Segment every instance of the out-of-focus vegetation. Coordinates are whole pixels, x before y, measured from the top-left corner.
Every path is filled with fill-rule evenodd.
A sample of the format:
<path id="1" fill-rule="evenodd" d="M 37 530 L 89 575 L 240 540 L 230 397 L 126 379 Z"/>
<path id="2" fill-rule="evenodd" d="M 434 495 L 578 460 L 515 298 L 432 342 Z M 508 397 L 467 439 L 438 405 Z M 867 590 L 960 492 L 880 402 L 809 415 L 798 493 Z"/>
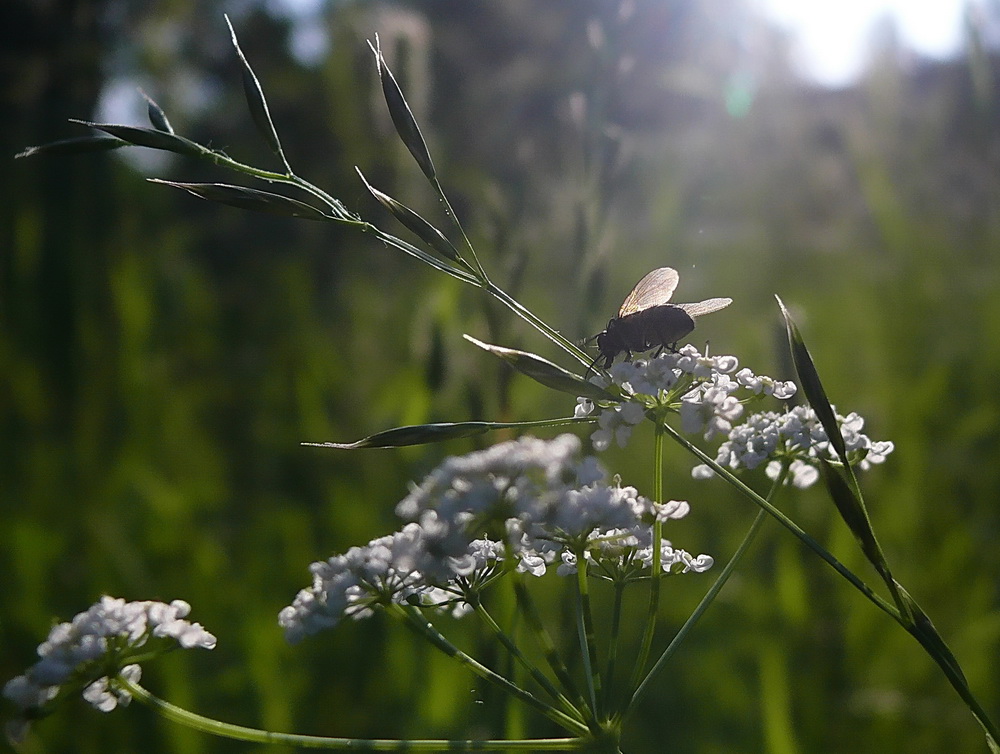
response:
<path id="1" fill-rule="evenodd" d="M 192 182 L 235 179 L 204 164 L 138 153 L 10 161 L 21 148 L 81 133 L 67 118 L 107 119 L 128 105 L 142 118 L 139 84 L 163 106 L 178 132 L 263 167 L 275 167 L 248 118 L 222 12 L 229 11 L 266 93 L 289 160 L 303 176 L 396 231 L 352 171 L 438 221 L 442 214 L 385 115 L 365 39 L 377 32 L 430 142 L 442 179 L 486 266 L 504 287 L 566 334 L 581 338 L 599 331 L 636 279 L 667 263 L 681 271 L 680 300 L 731 295 L 735 305 L 701 323 L 694 335 L 762 373 L 790 377 L 773 293 L 791 304 L 835 404 L 867 416 L 870 436 L 896 442 L 896 453 L 863 479 L 877 532 L 896 572 L 949 640 L 987 711 L 1000 717 L 1000 302 L 1000 62 L 991 47 L 1000 19 L 985 13 L 970 22 L 967 54 L 952 62 L 919 61 L 885 35 L 865 81 L 841 92 L 810 88 L 788 73 L 783 40 L 740 0 L 339 2 L 312 16 L 282 11 L 280 3 L 13 2 L 0 9 L 4 175 L 0 188 L 0 677 L 21 673 L 53 620 L 66 619 L 105 593 L 132 599 L 184 599 L 221 642 L 214 652 L 170 659 L 146 670 L 145 682 L 171 701 L 232 722 L 298 732 L 374 737 L 551 734 L 550 730 L 379 617 L 288 648 L 275 615 L 308 580 L 307 564 L 396 528 L 391 508 L 442 457 L 493 438 L 402 450 L 345 452 L 300 447 L 303 440 L 352 440 L 399 424 L 468 419 L 522 420 L 570 414 L 573 401 L 525 380 L 460 338 L 462 333 L 560 358 L 542 338 L 472 290 L 368 240 L 332 226 L 240 212 L 144 182 L 145 174 Z M 771 526 L 635 718 L 625 751 L 985 751 L 979 727 L 917 644 L 775 525 Z M 30 751 L 242 751 L 244 747 L 181 730 L 138 706 L 104 716 L 80 702 L 38 726 Z M 670 534 L 685 548 L 728 558 L 756 511 L 718 483 L 690 480 L 691 459 L 675 450 L 666 476 L 670 497 L 690 499 L 695 512 Z M 778 504 L 854 569 L 876 582 L 822 492 L 784 494 Z M 710 581 L 690 576 L 666 584 L 662 636 L 679 626 Z M 607 465 L 641 490 L 651 479 L 641 431 L 627 453 L 609 451 Z M 506 660 L 468 624 L 453 627 L 464 647 L 502 667 Z"/>

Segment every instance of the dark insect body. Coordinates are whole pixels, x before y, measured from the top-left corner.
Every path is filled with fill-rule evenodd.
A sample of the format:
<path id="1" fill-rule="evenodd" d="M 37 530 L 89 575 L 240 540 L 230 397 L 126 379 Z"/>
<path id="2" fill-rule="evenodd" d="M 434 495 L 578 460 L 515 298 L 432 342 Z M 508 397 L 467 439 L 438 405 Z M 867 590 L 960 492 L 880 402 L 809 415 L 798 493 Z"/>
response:
<path id="1" fill-rule="evenodd" d="M 696 317 L 722 309 L 732 303 L 731 298 L 714 298 L 695 303 L 674 304 L 668 303 L 679 281 L 679 275 L 673 268 L 663 267 L 652 271 L 642 278 L 626 298 L 619 310 L 618 315 L 610 320 L 604 331 L 594 336 L 600 353 L 593 363 L 605 358 L 604 369 L 608 368 L 617 356 L 624 351 L 628 359 L 633 354 L 657 348 L 657 355 L 665 348 L 674 348 L 678 341 L 694 330 Z"/>

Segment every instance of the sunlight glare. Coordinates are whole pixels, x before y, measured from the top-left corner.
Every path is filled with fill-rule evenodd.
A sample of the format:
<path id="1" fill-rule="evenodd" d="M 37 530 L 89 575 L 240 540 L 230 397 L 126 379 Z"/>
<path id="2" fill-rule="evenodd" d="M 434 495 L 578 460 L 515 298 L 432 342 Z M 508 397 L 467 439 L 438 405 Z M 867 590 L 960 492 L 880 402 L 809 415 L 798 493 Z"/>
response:
<path id="1" fill-rule="evenodd" d="M 919 2 L 912 0 L 843 0 L 839 3 L 812 3 L 799 0 L 757 0 L 764 15 L 793 34 L 795 39 L 794 62 L 804 76 L 827 86 L 836 87 L 850 84 L 862 73 L 867 60 L 873 25 L 889 15 L 893 18 L 903 44 L 923 55 L 941 58 L 957 53 L 962 43 L 964 7 L 962 0 L 937 0 L 933 2 Z"/>

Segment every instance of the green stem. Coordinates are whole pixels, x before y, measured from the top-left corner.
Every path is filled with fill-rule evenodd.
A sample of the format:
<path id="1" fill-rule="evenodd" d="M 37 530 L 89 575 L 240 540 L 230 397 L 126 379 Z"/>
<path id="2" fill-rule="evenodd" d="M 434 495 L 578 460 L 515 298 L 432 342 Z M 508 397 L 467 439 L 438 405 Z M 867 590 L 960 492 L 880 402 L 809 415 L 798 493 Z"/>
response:
<path id="1" fill-rule="evenodd" d="M 713 470 L 718 475 L 741 493 L 763 509 L 818 555 L 877 607 L 899 623 L 901 618 L 899 612 L 893 605 L 877 594 L 863 581 L 852 572 L 789 518 L 745 484 L 728 470 L 721 466 L 713 459 L 691 443 L 668 424 L 662 423 L 663 428 L 671 437 Z"/>
<path id="2" fill-rule="evenodd" d="M 590 706 L 596 716 L 600 714 L 596 699 L 603 697 L 596 650 L 596 639 L 587 578 L 588 572 L 585 546 L 575 548 L 578 605 L 577 606 L 578 630 L 585 670 Z"/>
<path id="3" fill-rule="evenodd" d="M 436 269 L 471 285 L 480 285 L 478 279 L 472 274 L 464 270 L 450 265 L 417 247 L 397 237 L 390 234 L 367 222 L 355 222 L 363 232 L 370 233 L 386 244 L 400 250 L 409 255 L 414 257 Z"/>
<path id="4" fill-rule="evenodd" d="M 579 735 L 585 735 L 588 731 L 587 727 L 579 721 L 556 709 L 492 670 L 483 665 L 457 648 L 441 634 L 414 608 L 394 604 L 387 607 L 387 612 L 404 621 L 405 625 L 445 654 L 464 666 L 477 676 L 497 686 L 550 719 L 562 727 Z"/>
<path id="5" fill-rule="evenodd" d="M 991 751 L 1000 752 L 1000 730 L 985 711 L 970 689 L 964 676 L 950 652 L 948 656 L 942 655 L 937 644 L 941 637 L 936 639 L 925 635 L 918 625 L 903 626 L 917 640 L 940 667 L 951 685 L 966 704 L 987 735 Z"/>
<path id="6" fill-rule="evenodd" d="M 694 626 L 715 599 L 730 577 L 736 567 L 750 547 L 765 518 L 765 510 L 761 509 L 757 514 L 741 544 L 696 608 L 688 618 L 639 685 L 622 714 L 626 715 L 637 707 L 649 689 L 652 679 L 657 676 Z M 783 468 L 768 494 L 768 501 L 772 498 L 783 482 L 787 473 L 787 468 Z"/>
<path id="7" fill-rule="evenodd" d="M 577 701 L 577 708 L 585 715 L 585 720 L 589 722 L 593 719 L 591 709 L 582 693 L 578 689 L 567 667 L 558 653 L 554 641 L 542 622 L 529 592 L 521 579 L 515 575 L 513 584 L 518 605 L 527 624 L 534 634 L 542 649 L 545 658 L 557 679 L 571 696 L 575 697 Z"/>
<path id="8" fill-rule="evenodd" d="M 496 637 L 511 654 L 514 658 L 549 695 L 562 706 L 566 713 L 583 723 L 583 717 L 581 713 L 552 683 L 536 666 L 529 662 L 510 636 L 500 627 L 479 600 L 475 599 L 472 603 L 477 614 L 487 625 Z"/>
<path id="9" fill-rule="evenodd" d="M 530 324 L 561 348 L 583 364 L 590 366 L 592 359 L 587 353 L 537 316 L 492 282 L 486 282 L 480 286 L 489 294 L 505 305 L 518 316 Z"/>
<path id="10" fill-rule="evenodd" d="M 441 185 L 436 176 L 431 179 L 432 185 L 444 207 L 446 214 L 463 238 L 464 244 L 469 252 L 479 276 L 484 286 L 490 284 L 489 277 L 480 262 L 474 248 L 465 231 L 458 217 L 454 211 Z"/>
<path id="11" fill-rule="evenodd" d="M 204 156 L 215 163 L 264 181 L 295 186 L 317 198 L 332 210 L 336 219 L 359 226 L 363 231 L 371 233 L 384 242 L 415 257 L 437 269 L 461 280 L 479 287 L 498 300 L 583 364 L 590 366 L 591 358 L 579 347 L 530 311 L 491 281 L 477 257 L 474 249 L 440 185 L 435 178 L 432 183 L 445 208 L 447 214 L 461 233 L 475 265 L 475 270 L 471 272 L 446 264 L 430 254 L 350 214 L 341 202 L 313 184 L 290 172 L 286 174 L 261 169 L 236 161 L 219 152 L 206 150 Z"/>
<path id="12" fill-rule="evenodd" d="M 625 582 L 621 581 L 614 581 L 614 602 L 612 612 L 612 621 L 609 640 L 608 658 L 604 678 L 605 690 L 604 709 L 611 709 L 611 696 L 614 692 L 617 657 L 620 639 L 622 610 Z"/>
<path id="13" fill-rule="evenodd" d="M 342 738 L 280 733 L 225 723 L 187 711 L 155 696 L 139 685 L 127 682 L 119 677 L 115 682 L 141 702 L 155 709 L 171 721 L 205 733 L 225 738 L 261 744 L 279 744 L 304 748 L 398 752 L 411 751 L 438 752 L 491 751 L 565 751 L 583 749 L 590 742 L 585 738 L 557 738 L 530 740 L 410 740 Z"/>
<path id="14" fill-rule="evenodd" d="M 645 626 L 639 654 L 633 672 L 629 688 L 635 688 L 642 677 L 651 652 L 655 632 L 662 575 L 661 558 L 662 523 L 657 516 L 653 522 L 652 559 L 650 579 L 650 587 Z M 663 454 L 663 422 L 657 422 L 654 437 L 654 456 L 653 499 L 656 504 L 662 502 L 663 492 L 662 462 Z"/>
<path id="15" fill-rule="evenodd" d="M 918 641 L 941 668 L 949 682 L 969 708 L 988 736 L 992 750 L 1000 752 L 1000 730 L 986 713 L 967 685 L 967 681 L 951 654 L 942 654 L 939 644 L 942 640 L 932 631 L 927 634 L 909 618 L 903 615 L 897 607 L 873 592 L 871 588 L 842 564 L 830 553 L 786 516 L 732 474 L 679 434 L 676 430 L 664 423 L 664 429 L 679 443 L 711 468 L 717 474 L 769 514 L 817 554 L 871 602 L 900 625 Z"/>

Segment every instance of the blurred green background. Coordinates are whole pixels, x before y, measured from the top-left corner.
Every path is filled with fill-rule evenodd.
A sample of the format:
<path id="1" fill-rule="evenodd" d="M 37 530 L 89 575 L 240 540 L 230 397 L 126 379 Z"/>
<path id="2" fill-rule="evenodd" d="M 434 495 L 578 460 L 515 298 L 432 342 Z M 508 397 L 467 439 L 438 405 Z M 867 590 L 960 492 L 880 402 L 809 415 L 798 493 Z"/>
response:
<path id="1" fill-rule="evenodd" d="M 22 672 L 53 621 L 67 619 L 106 593 L 131 599 L 184 599 L 220 641 L 215 652 L 178 653 L 145 669 L 147 687 L 176 703 L 227 721 L 278 730 L 344 736 L 466 737 L 556 733 L 380 617 L 287 647 L 275 616 L 308 581 L 307 564 L 395 529 L 392 507 L 446 453 L 465 452 L 509 435 L 403 450 L 341 452 L 299 446 L 300 441 L 349 441 L 399 424 L 470 419 L 524 420 L 569 414 L 574 401 L 518 376 L 460 338 L 465 333 L 568 363 L 547 341 L 476 292 L 366 238 L 328 225 L 241 212 L 145 182 L 145 177 L 238 183 L 239 177 L 190 160 L 148 151 L 12 161 L 23 147 L 85 133 L 67 117 L 146 124 L 139 85 L 164 108 L 178 132 L 252 164 L 277 169 L 247 113 L 222 11 L 229 12 L 266 93 L 291 165 L 356 211 L 403 235 L 366 192 L 352 169 L 445 228 L 440 208 L 391 128 L 365 40 L 377 33 L 430 143 L 443 183 L 488 269 L 508 291 L 573 339 L 599 331 L 639 276 L 666 263 L 681 271 L 680 301 L 731 295 L 735 305 L 701 322 L 694 340 L 772 377 L 791 377 L 773 293 L 791 306 L 837 408 L 862 412 L 872 438 L 894 440 L 896 453 L 863 479 L 876 529 L 897 577 L 933 617 L 987 711 L 1000 718 L 1000 302 L 1000 148 L 996 3 L 969 25 L 965 53 L 948 63 L 919 59 L 885 33 L 862 82 L 836 91 L 804 84 L 788 67 L 787 40 L 741 0 L 319 2 L 299 5 L 253 2 L 13 1 L 0 8 L 4 176 L 0 189 L 0 680 Z M 979 727 L 918 644 L 772 523 L 637 714 L 623 746 L 627 752 L 845 752 L 986 751 Z M 248 747 L 180 729 L 138 705 L 104 716 L 80 701 L 37 726 L 26 752 L 244 752 Z M 691 458 L 671 448 L 666 480 L 669 497 L 691 499 L 694 513 L 669 532 L 678 547 L 726 559 L 756 512 L 721 483 L 690 480 Z M 778 504 L 870 583 L 877 582 L 821 490 L 783 494 Z M 667 582 L 660 637 L 666 642 L 709 586 L 711 574 Z M 643 429 L 628 450 L 605 455 L 606 466 L 642 490 L 651 484 L 651 433 Z M 507 660 L 471 623 L 446 627 L 462 647 L 502 670 Z M 558 620 L 566 607 L 557 578 L 537 585 Z M 510 620 L 511 596 L 499 590 L 496 611 Z"/>

